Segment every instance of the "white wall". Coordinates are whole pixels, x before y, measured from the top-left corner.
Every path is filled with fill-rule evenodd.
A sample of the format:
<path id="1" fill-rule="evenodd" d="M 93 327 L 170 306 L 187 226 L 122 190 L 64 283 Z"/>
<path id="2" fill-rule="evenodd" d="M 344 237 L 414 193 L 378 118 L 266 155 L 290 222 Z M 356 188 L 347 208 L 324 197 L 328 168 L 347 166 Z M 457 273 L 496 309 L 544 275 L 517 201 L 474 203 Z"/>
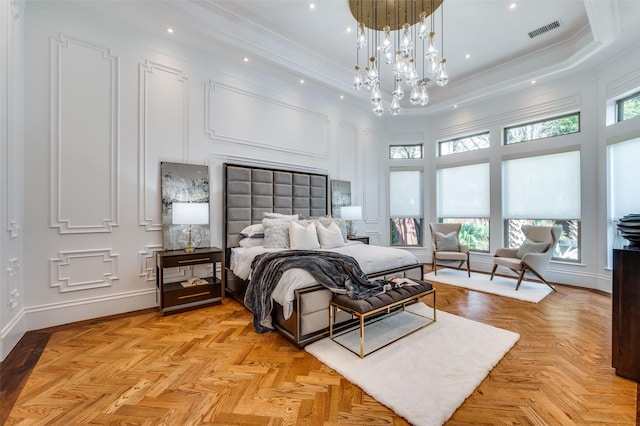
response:
<path id="1" fill-rule="evenodd" d="M 20 339 L 25 331 L 24 310 L 25 305 L 23 281 L 26 260 L 23 249 L 24 239 L 24 226 L 22 213 L 23 135 L 22 128 L 23 112 L 23 51 L 22 46 L 24 14 L 22 1 L 2 1 L 0 5 L 0 169 L 0 255 L 0 360 L 4 358 Z"/>

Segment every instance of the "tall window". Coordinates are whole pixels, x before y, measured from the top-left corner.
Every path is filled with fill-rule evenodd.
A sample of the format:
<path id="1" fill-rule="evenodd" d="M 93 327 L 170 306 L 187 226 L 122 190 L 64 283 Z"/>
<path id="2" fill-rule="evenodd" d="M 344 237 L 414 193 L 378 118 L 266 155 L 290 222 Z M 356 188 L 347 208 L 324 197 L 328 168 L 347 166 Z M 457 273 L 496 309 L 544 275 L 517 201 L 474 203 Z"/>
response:
<path id="1" fill-rule="evenodd" d="M 423 213 L 423 172 L 418 170 L 391 170 L 390 175 L 390 219 L 391 245 L 398 246 L 422 246 Z"/>
<path id="2" fill-rule="evenodd" d="M 580 261 L 580 220 L 581 216 L 580 151 L 571 151 L 562 153 L 509 160 L 503 161 L 502 179 L 503 183 L 503 216 L 506 221 L 506 242 L 509 247 L 518 247 L 524 238 L 520 229 L 523 224 L 528 223 L 544 225 L 558 224 L 564 228 L 559 243 L 553 258 L 571 261 Z"/>
<path id="3" fill-rule="evenodd" d="M 438 142 L 438 155 L 443 156 L 458 153 L 478 150 L 488 148 L 490 147 L 490 135 L 488 131 L 484 133 Z"/>
<path id="4" fill-rule="evenodd" d="M 640 213 L 640 190 L 637 183 L 640 182 L 640 168 L 637 161 L 640 156 L 640 138 L 614 144 L 608 146 L 608 175 L 609 197 L 609 227 L 610 241 L 615 243 L 614 238 L 617 234 L 616 221 L 627 214 L 633 214 Z M 626 244 L 626 240 L 619 239 L 619 243 Z"/>
<path id="5" fill-rule="evenodd" d="M 640 115 L 640 91 L 632 95 L 625 98 L 621 99 L 616 102 L 617 110 L 617 120 L 618 122 Z"/>
<path id="6" fill-rule="evenodd" d="M 490 185 L 490 172 L 489 163 L 483 163 L 472 165 L 437 169 L 437 209 L 439 221 L 446 223 L 462 223 L 460 235 L 461 241 L 475 251 L 489 252 Z"/>
<path id="7" fill-rule="evenodd" d="M 504 144 L 506 145 L 521 142 L 575 133 L 580 131 L 580 113 L 574 113 L 569 115 L 548 119 L 516 126 L 508 127 L 504 128 Z"/>

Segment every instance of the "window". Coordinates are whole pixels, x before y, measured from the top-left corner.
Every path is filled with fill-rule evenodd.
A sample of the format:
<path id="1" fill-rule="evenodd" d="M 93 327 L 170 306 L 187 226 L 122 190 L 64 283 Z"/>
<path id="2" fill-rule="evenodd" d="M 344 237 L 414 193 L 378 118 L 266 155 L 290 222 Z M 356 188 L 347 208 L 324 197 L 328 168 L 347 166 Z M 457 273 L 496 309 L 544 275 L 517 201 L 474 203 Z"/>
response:
<path id="1" fill-rule="evenodd" d="M 609 247 L 611 248 L 629 243 L 621 237 L 616 238 L 617 234 L 617 220 L 628 214 L 640 213 L 640 199 L 638 189 L 638 182 L 640 182 L 640 169 L 636 160 L 640 157 L 640 138 L 613 144 L 608 146 L 608 177 L 609 199 Z M 611 250 L 607 251 L 611 254 Z"/>
<path id="2" fill-rule="evenodd" d="M 458 153 L 478 150 L 486 148 L 489 148 L 490 144 L 489 132 L 479 134 L 445 141 L 438 142 L 438 156 L 443 156 Z"/>
<path id="3" fill-rule="evenodd" d="M 504 140 L 505 145 L 510 144 L 569 134 L 580 132 L 580 113 L 573 114 L 516 126 L 504 128 Z"/>
<path id="4" fill-rule="evenodd" d="M 503 191 L 503 216 L 507 222 L 505 238 L 507 245 L 511 247 L 520 243 L 522 237 L 518 236 L 522 223 L 548 224 L 555 223 L 562 225 L 563 229 L 559 246 L 554 256 L 558 260 L 580 261 L 580 219 L 581 215 L 580 156 L 579 150 L 561 153 L 503 161 L 502 181 Z"/>
<path id="5" fill-rule="evenodd" d="M 640 115 L 640 91 L 630 96 L 616 101 L 617 113 L 617 121 L 619 122 Z"/>
<path id="6" fill-rule="evenodd" d="M 437 193 L 437 213 L 440 222 L 449 223 L 461 223 L 460 240 L 472 250 L 482 252 L 489 252 L 489 227 L 490 205 L 490 171 L 489 162 L 471 165 L 438 169 L 436 177 L 437 181 L 436 189 Z"/>
<path id="7" fill-rule="evenodd" d="M 416 170 L 395 170 L 390 172 L 390 220 L 391 246 L 422 246 L 423 211 L 423 172 Z"/>
<path id="8" fill-rule="evenodd" d="M 417 144 L 415 145 L 391 145 L 389 148 L 389 159 L 419 159 L 423 158 L 423 144 Z"/>

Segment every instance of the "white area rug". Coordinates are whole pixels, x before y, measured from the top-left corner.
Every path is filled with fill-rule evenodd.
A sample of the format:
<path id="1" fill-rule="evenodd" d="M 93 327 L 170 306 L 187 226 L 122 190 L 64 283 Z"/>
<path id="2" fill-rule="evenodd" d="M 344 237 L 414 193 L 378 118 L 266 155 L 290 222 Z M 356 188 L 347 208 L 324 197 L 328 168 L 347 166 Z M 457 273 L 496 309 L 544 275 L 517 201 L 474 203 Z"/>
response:
<path id="1" fill-rule="evenodd" d="M 437 277 L 432 271 L 424 276 L 425 280 L 438 282 L 465 288 L 512 298 L 530 302 L 537 303 L 545 297 L 553 290 L 544 283 L 539 283 L 523 280 L 519 289 L 515 290 L 517 278 L 500 277 L 496 275 L 492 281 L 490 281 L 490 274 L 476 273 L 472 272 L 470 279 L 465 271 L 447 268 L 443 269 L 438 269 L 438 273 Z"/>
<path id="2" fill-rule="evenodd" d="M 520 336 L 516 333 L 490 326 L 437 310 L 437 322 L 361 359 L 353 353 L 327 338 L 306 346 L 306 350 L 377 400 L 414 425 L 440 425 L 447 421 L 455 411 L 474 390 L 517 341 Z M 432 315 L 433 310 L 422 303 L 418 303 L 407 308 L 426 316 Z M 368 336 L 365 328 L 365 341 Z"/>

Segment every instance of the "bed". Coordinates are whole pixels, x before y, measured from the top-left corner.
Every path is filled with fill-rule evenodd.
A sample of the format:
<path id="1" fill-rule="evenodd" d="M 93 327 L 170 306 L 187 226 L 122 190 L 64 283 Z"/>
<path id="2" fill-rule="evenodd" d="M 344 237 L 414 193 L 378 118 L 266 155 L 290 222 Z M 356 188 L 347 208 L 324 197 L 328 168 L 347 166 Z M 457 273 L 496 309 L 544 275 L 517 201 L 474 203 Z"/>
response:
<path id="1" fill-rule="evenodd" d="M 226 263 L 225 280 L 225 293 L 243 303 L 250 272 L 251 260 L 261 253 L 272 251 L 286 251 L 290 247 L 265 248 L 259 244 L 247 244 L 247 230 L 260 228 L 265 215 L 269 215 L 271 220 L 295 215 L 300 223 L 314 221 L 318 226 L 339 224 L 341 220 L 329 217 L 328 175 L 299 171 L 291 171 L 234 164 L 224 164 L 224 242 Z M 271 318 L 273 328 L 299 348 L 328 335 L 329 331 L 329 306 L 333 293 L 324 286 L 317 284 L 309 274 L 299 269 L 292 269 L 284 273 L 274 292 L 273 308 Z M 424 276 L 423 265 L 407 250 L 366 245 L 357 241 L 346 241 L 343 247 L 327 250 L 352 256 L 370 278 L 378 277 L 387 278 L 393 276 L 420 279 Z M 345 327 L 351 324 L 351 317 L 342 312 L 336 319 L 339 327 Z"/>

